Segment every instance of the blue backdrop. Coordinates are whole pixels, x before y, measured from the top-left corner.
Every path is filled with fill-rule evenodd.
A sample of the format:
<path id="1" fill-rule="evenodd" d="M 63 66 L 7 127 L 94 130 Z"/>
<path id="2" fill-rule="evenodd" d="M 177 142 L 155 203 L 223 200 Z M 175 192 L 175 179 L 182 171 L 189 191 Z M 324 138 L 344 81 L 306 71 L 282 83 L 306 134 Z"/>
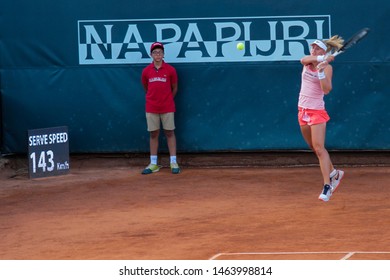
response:
<path id="1" fill-rule="evenodd" d="M 295 150 L 308 148 L 301 136 L 296 116 L 301 70 L 299 58 L 308 53 L 308 44 L 318 37 L 327 38 L 335 33 L 347 38 L 363 27 L 369 27 L 371 31 L 367 39 L 337 58 L 334 64 L 333 92 L 324 100 L 331 119 L 328 125 L 327 144 L 328 149 L 353 150 L 388 150 L 390 146 L 390 89 L 389 84 L 390 30 L 388 22 L 390 2 L 386 0 L 374 0 L 359 6 L 353 1 L 286 1 L 201 1 L 189 0 L 185 1 L 115 0 L 110 2 L 98 0 L 17 1 L 3 0 L 0 9 L 0 68 L 2 153 L 23 153 L 27 151 L 27 130 L 59 126 L 69 126 L 70 152 L 147 152 L 149 147 L 144 110 L 144 93 L 140 82 L 141 70 L 152 60 L 147 56 L 150 43 L 160 39 L 166 44 L 166 61 L 176 67 L 179 77 L 176 118 L 178 150 L 182 152 L 276 150 Z M 241 52 L 235 49 L 236 42 L 245 42 L 246 48 Z"/>

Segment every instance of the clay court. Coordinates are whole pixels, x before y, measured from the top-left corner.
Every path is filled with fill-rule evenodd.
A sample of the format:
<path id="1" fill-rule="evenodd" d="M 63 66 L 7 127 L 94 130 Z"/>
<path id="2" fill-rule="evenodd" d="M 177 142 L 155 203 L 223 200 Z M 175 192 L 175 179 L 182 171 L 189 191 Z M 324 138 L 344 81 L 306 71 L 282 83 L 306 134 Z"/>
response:
<path id="1" fill-rule="evenodd" d="M 317 200 L 321 189 L 321 175 L 313 155 L 260 153 L 255 154 L 181 155 L 183 171 L 180 175 L 172 175 L 166 165 L 157 174 L 141 175 L 141 171 L 147 161 L 147 156 L 71 156 L 71 170 L 68 175 L 29 180 L 24 159 L 16 157 L 4 160 L 1 170 L 0 205 L 0 259 L 20 260 L 53 259 L 198 260 L 256 260 L 263 259 L 274 260 L 318 260 L 361 259 L 365 260 L 390 259 L 390 169 L 388 153 L 333 154 L 334 162 L 345 171 L 345 176 L 338 190 L 327 203 Z"/>

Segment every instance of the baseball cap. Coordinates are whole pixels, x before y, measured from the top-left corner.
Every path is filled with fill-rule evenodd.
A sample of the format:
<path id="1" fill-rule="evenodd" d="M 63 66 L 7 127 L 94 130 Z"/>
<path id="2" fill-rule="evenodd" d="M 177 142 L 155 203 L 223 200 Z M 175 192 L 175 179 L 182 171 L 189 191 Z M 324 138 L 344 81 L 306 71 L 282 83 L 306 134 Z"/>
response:
<path id="1" fill-rule="evenodd" d="M 327 46 L 326 45 L 323 41 L 319 40 L 315 40 L 311 45 L 315 45 L 314 44 L 318 46 L 325 51 L 327 50 Z"/>
<path id="2" fill-rule="evenodd" d="M 163 44 L 159 42 L 156 42 L 152 44 L 150 50 L 151 53 L 154 49 L 158 48 L 162 48 L 160 49 L 164 50 L 164 48 Z"/>

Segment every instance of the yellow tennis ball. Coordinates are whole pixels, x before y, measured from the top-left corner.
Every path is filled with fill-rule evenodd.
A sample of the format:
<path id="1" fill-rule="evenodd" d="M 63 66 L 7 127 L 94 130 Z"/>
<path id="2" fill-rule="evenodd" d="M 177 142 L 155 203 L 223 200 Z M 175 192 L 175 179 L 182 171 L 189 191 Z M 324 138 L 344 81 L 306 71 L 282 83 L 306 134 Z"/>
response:
<path id="1" fill-rule="evenodd" d="M 244 44 L 240 42 L 240 43 L 237 44 L 237 49 L 239 50 L 243 50 L 244 48 Z"/>

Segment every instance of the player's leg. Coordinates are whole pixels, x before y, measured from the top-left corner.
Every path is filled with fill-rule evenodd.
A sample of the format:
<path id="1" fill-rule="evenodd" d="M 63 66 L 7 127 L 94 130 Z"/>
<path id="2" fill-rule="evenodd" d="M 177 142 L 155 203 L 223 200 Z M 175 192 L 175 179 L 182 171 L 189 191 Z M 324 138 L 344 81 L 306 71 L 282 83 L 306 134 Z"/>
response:
<path id="1" fill-rule="evenodd" d="M 309 125 L 300 125 L 301 133 L 305 141 L 312 150 L 313 150 L 312 142 L 311 129 Z"/>
<path id="2" fill-rule="evenodd" d="M 329 162 L 329 170 L 331 171 L 329 176 L 332 189 L 335 190 L 338 186 L 344 174 L 344 172 L 340 170 L 336 170 L 331 161 L 330 159 Z M 310 148 L 315 152 L 312 145 L 312 141 L 311 130 L 310 126 L 306 125 L 304 125 L 300 127 L 304 139 Z"/>
<path id="3" fill-rule="evenodd" d="M 330 183 L 330 179 L 329 175 L 331 171 L 330 169 L 332 164 L 331 163 L 330 157 L 328 152 L 325 147 L 325 145 L 326 123 L 322 123 L 320 124 L 312 125 L 311 128 L 311 132 L 313 149 L 319 160 L 321 172 L 323 177 L 324 183 L 324 184 L 328 184 Z"/>
<path id="4" fill-rule="evenodd" d="M 329 154 L 325 148 L 326 121 L 329 120 L 329 116 L 327 115 L 326 111 L 320 112 L 316 112 L 319 114 L 312 114 L 311 112 L 309 117 L 306 112 L 301 109 L 298 114 L 298 120 L 300 124 L 301 133 L 304 139 L 308 145 L 316 154 L 319 160 L 322 174 L 324 179 L 324 189 L 319 198 L 326 201 L 329 200 L 331 193 L 335 191 L 339 184 L 344 174 L 344 172 L 340 170 L 336 170 L 331 162 Z M 313 121 L 323 123 L 322 126 L 315 127 L 315 125 L 312 133 L 312 126 L 308 125 L 307 121 Z M 326 183 L 329 181 L 331 183 Z"/>
<path id="5" fill-rule="evenodd" d="M 320 110 L 318 111 L 310 112 L 311 114 L 310 119 L 314 125 L 316 124 L 320 124 L 324 123 L 324 127 L 318 126 L 320 133 L 318 139 L 320 139 L 319 148 L 314 150 L 319 150 L 321 155 L 319 157 L 320 161 L 323 165 L 322 168 L 322 172 L 324 179 L 325 184 L 327 184 L 328 180 L 327 178 L 329 177 L 330 184 L 331 188 L 331 192 L 334 192 L 337 188 L 344 174 L 344 172 L 340 170 L 336 170 L 333 165 L 330 158 L 329 154 L 324 146 L 326 129 L 326 123 L 330 118 L 325 110 Z M 329 170 L 328 176 L 327 177 L 326 172 Z M 313 146 L 315 141 L 312 140 Z M 325 152 L 321 153 L 321 150 Z M 313 131 L 312 134 L 313 136 Z"/>
<path id="6" fill-rule="evenodd" d="M 323 189 L 319 197 L 320 200 L 327 201 L 329 200 L 332 194 L 332 190 L 330 182 L 330 177 L 329 175 L 331 171 L 330 166 L 331 166 L 331 162 L 329 154 L 325 147 L 326 123 L 319 123 L 321 124 L 312 125 L 311 127 L 312 135 L 312 139 L 313 149 L 319 160 L 320 167 L 323 178 L 324 184 Z"/>
<path id="7" fill-rule="evenodd" d="M 312 142 L 311 127 L 308 125 L 304 125 L 299 128 L 301 128 L 301 132 L 303 136 L 304 139 L 310 148 L 311 149 L 315 152 L 313 147 Z M 334 169 L 333 165 L 331 161 L 329 161 L 329 170 L 336 172 L 335 167 Z M 332 174 L 331 174 L 330 178 L 333 175 L 333 176 L 337 174 Z"/>

